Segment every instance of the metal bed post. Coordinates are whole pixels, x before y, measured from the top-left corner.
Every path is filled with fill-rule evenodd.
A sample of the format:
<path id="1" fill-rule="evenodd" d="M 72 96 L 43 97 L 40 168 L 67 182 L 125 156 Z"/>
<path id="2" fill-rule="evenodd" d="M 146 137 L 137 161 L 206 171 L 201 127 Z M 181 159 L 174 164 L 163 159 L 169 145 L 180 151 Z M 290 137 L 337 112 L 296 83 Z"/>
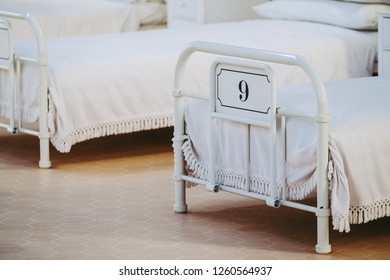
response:
<path id="1" fill-rule="evenodd" d="M 14 67 L 13 58 L 14 60 L 13 45 L 13 39 L 11 27 L 10 22 L 6 19 L 0 19 L 0 40 L 3 42 L 0 46 L 0 69 L 6 70 L 8 73 L 8 90 L 10 102 L 9 114 L 10 116 L 8 124 L 1 124 L 2 127 L 6 128 L 8 132 L 12 133 L 16 133 L 15 120 L 15 95 L 14 86 L 15 82 Z"/>
<path id="2" fill-rule="evenodd" d="M 209 145 L 209 180 L 208 178 L 209 183 L 207 185 L 208 190 L 213 192 L 217 192 L 220 190 L 219 185 L 216 184 L 216 165 L 215 167 L 216 162 L 215 158 L 216 144 L 216 134 L 215 130 L 216 124 L 217 119 L 211 116 L 210 119 L 210 129 L 209 134 L 210 132 Z M 214 112 L 215 108 L 213 100 L 210 100 L 210 112 Z"/>
<path id="3" fill-rule="evenodd" d="M 317 168 L 316 172 L 317 182 L 317 208 L 307 205 L 290 201 L 284 200 L 284 181 L 282 187 L 282 200 L 279 202 L 283 205 L 315 213 L 317 217 L 317 243 L 315 248 L 317 253 L 328 253 L 332 250 L 329 241 L 329 219 L 330 215 L 329 202 L 329 193 L 327 176 L 328 160 L 328 126 L 329 118 L 327 98 L 322 82 L 313 66 L 300 56 L 251 49 L 206 42 L 193 42 L 184 49 L 176 65 L 174 82 L 175 112 L 174 150 L 175 164 L 174 172 L 175 184 L 175 210 L 178 212 L 186 212 L 187 208 L 185 194 L 185 186 L 184 181 L 188 181 L 200 184 L 207 185 L 209 182 L 189 176 L 186 176 L 184 170 L 184 159 L 181 151 L 181 147 L 185 138 L 184 123 L 184 103 L 182 97 L 186 96 L 204 99 L 209 99 L 203 94 L 194 94 L 185 91 L 183 81 L 185 67 L 190 56 L 195 52 L 201 52 L 219 55 L 260 61 L 264 61 L 297 66 L 304 70 L 310 79 L 315 88 L 317 100 L 317 113 L 315 116 L 298 114 L 289 111 L 283 108 L 277 111 L 276 116 L 281 117 L 282 133 L 282 137 L 284 137 L 284 118 L 287 116 L 307 117 L 315 120 L 317 124 Z M 226 186 L 221 186 L 221 189 L 234 193 L 265 200 L 268 205 L 276 207 L 280 206 L 278 201 L 269 201 L 269 197 L 239 190 Z M 286 144 L 282 142 L 282 150 Z M 284 150 L 281 155 L 284 157 Z"/>
<path id="4" fill-rule="evenodd" d="M 40 153 L 39 168 L 51 168 L 50 153 L 49 151 L 50 147 L 50 135 L 47 120 L 48 122 L 48 77 L 47 62 L 45 42 L 41 28 L 35 18 L 30 13 L 22 14 L 11 12 L 6 12 L 2 11 L 0 14 L 1 17 L 11 18 L 19 20 L 24 20 L 29 23 L 35 35 L 38 50 L 36 59 L 14 55 L 12 58 L 14 63 L 18 64 L 23 61 L 36 63 L 39 71 L 39 104 L 40 108 L 39 119 L 39 132 L 24 128 L 20 126 L 21 114 L 19 107 L 18 125 L 14 125 L 13 132 L 21 132 L 39 137 L 40 145 Z M 15 116 L 11 116 L 11 122 L 15 123 Z M 12 107 L 15 108 L 15 97 L 14 95 Z"/>
<path id="5" fill-rule="evenodd" d="M 184 121 L 184 101 L 181 92 L 183 85 L 183 75 L 184 65 L 188 57 L 184 57 L 182 56 L 179 60 L 177 69 L 175 73 L 173 94 L 174 98 L 174 109 L 175 113 L 174 118 L 174 134 L 173 138 L 174 158 L 174 173 L 175 195 L 174 210 L 179 213 L 183 213 L 187 212 L 186 195 L 186 190 L 185 181 L 181 177 L 185 170 L 184 171 L 185 166 L 184 157 L 181 151 L 181 147 L 184 141 L 185 130 Z"/>
<path id="6" fill-rule="evenodd" d="M 184 122 L 182 121 L 184 113 L 183 104 L 183 99 L 180 95 L 180 93 L 175 93 L 175 110 L 174 133 L 173 143 L 174 151 L 174 171 L 175 193 L 175 199 L 174 210 L 179 213 L 183 213 L 187 212 L 186 195 L 186 190 L 185 181 L 181 178 L 181 174 L 184 174 L 184 168 L 185 164 L 183 155 L 181 151 L 181 147 L 183 143 L 184 139 Z"/>
<path id="7" fill-rule="evenodd" d="M 38 54 L 38 59 L 37 64 L 38 64 L 40 80 L 39 87 L 39 91 L 40 97 L 39 101 L 40 107 L 39 128 L 40 150 L 40 155 L 39 168 L 47 168 L 51 167 L 50 157 L 49 150 L 50 142 L 49 144 L 50 135 L 47 122 L 48 120 L 48 78 L 47 61 L 45 43 L 42 31 L 34 17 L 29 14 L 25 14 L 25 18 L 30 24 L 35 34 L 37 40 Z"/>
<path id="8" fill-rule="evenodd" d="M 317 238 L 318 242 L 316 246 L 316 251 L 319 253 L 328 253 L 332 250 L 329 244 L 329 218 L 330 214 L 329 203 L 329 192 L 327 175 L 328 165 L 328 126 L 329 118 L 328 114 L 323 114 L 320 112 L 325 111 L 325 108 L 318 108 L 319 112 L 316 119 L 317 125 L 317 172 L 317 213 L 316 211 L 317 219 Z"/>

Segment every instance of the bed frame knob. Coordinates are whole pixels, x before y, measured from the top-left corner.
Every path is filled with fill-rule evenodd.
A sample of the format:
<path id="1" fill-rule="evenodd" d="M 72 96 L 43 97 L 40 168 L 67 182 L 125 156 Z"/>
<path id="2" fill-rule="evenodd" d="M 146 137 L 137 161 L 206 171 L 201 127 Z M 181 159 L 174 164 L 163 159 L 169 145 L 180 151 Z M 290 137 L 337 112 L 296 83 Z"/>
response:
<path id="1" fill-rule="evenodd" d="M 9 133 L 16 134 L 18 132 L 18 128 L 16 127 L 8 127 L 7 130 Z"/>
<path id="2" fill-rule="evenodd" d="M 278 199 L 275 199 L 270 197 L 266 199 L 266 203 L 267 205 L 275 208 L 279 208 L 282 204 L 282 200 Z"/>
<path id="3" fill-rule="evenodd" d="M 216 184 L 208 184 L 207 187 L 208 190 L 212 192 L 217 193 L 219 192 L 221 188 L 220 189 L 220 185 Z"/>

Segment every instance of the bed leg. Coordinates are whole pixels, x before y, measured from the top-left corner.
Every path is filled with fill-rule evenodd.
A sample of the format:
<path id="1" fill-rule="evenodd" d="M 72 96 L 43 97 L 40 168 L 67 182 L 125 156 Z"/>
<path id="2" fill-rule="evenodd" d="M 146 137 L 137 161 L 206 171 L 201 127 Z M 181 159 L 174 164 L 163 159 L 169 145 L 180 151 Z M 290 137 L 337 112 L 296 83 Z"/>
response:
<path id="1" fill-rule="evenodd" d="M 174 137 L 174 180 L 175 194 L 174 211 L 179 213 L 183 213 L 187 212 L 186 195 L 186 190 L 185 181 L 181 177 L 184 172 L 184 160 L 181 149 L 182 140 L 178 139 Z"/>
<path id="2" fill-rule="evenodd" d="M 175 198 L 174 211 L 178 213 L 186 213 L 188 208 L 187 209 L 186 198 L 185 182 L 182 180 L 180 181 L 175 181 Z"/>
<path id="3" fill-rule="evenodd" d="M 317 237 L 316 252 L 322 254 L 327 254 L 331 252 L 331 246 L 329 242 L 329 223 L 330 209 L 320 209 L 317 213 Z"/>
<path id="4" fill-rule="evenodd" d="M 49 152 L 49 139 L 46 137 L 41 137 L 40 135 L 40 156 L 39 167 L 42 168 L 50 168 L 51 166 L 51 164 Z"/>
<path id="5" fill-rule="evenodd" d="M 180 91 L 174 91 L 175 110 L 174 123 L 173 147 L 174 151 L 174 176 L 175 194 L 174 211 L 180 213 L 187 213 L 186 194 L 186 189 L 185 182 L 182 178 L 182 176 L 185 172 L 185 162 L 183 154 L 181 150 L 184 140 L 185 129 L 184 120 L 184 101 L 180 94 Z"/>

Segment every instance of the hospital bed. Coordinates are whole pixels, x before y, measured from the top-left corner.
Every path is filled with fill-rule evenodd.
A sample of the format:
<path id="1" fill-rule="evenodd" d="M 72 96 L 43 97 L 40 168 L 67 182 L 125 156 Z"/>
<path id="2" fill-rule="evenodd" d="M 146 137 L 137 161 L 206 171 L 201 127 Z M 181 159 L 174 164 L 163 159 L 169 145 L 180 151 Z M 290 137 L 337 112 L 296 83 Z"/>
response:
<path id="1" fill-rule="evenodd" d="M 45 37 L 71 36 L 134 31 L 146 28 L 160 27 L 166 23 L 166 4 L 162 1 L 130 0 L 24 0 L 2 0 L 0 3 L 0 10 L 34 15 L 40 26 Z M 24 22 L 17 21 L 12 23 L 15 39 L 30 39 L 34 37 L 30 27 Z"/>
<path id="2" fill-rule="evenodd" d="M 286 206 L 314 213 L 317 217 L 317 239 L 316 252 L 328 253 L 332 250 L 329 241 L 329 216 L 335 230 L 350 232 L 350 224 L 359 224 L 390 216 L 390 110 L 390 79 L 382 77 L 366 77 L 323 82 L 315 67 L 301 56 L 202 42 L 194 42 L 180 56 L 176 70 L 174 89 L 175 109 L 174 141 L 174 164 L 175 198 L 174 211 L 187 212 L 186 187 L 199 184 L 214 192 L 225 191 L 266 201 L 266 205 L 277 208 Z M 210 89 L 202 94 L 188 91 L 182 77 L 189 68 L 187 62 L 196 51 L 220 55 L 211 66 L 210 77 Z M 277 75 L 272 69 L 270 62 L 298 67 L 304 70 L 312 83 L 290 85 L 277 87 L 275 80 Z M 316 206 L 300 201 L 313 196 L 317 198 Z"/>
<path id="3" fill-rule="evenodd" d="M 320 23 L 304 21 L 277 19 L 264 19 L 196 26 L 180 29 L 149 30 L 137 32 L 55 38 L 44 39 L 38 23 L 31 14 L 0 13 L 3 19 L 1 31 L 4 38 L 9 38 L 8 48 L 2 48 L 3 65 L 0 76 L 0 115 L 7 119 L 2 126 L 12 133 L 23 132 L 38 136 L 41 144 L 40 167 L 50 167 L 49 140 L 59 152 L 69 152 L 74 144 L 90 139 L 112 135 L 173 126 L 173 101 L 171 97 L 175 64 L 184 47 L 194 40 L 200 40 L 297 54 L 307 58 L 316 66 L 323 80 L 345 79 L 372 75 L 377 52 L 377 31 L 363 31 Z M 192 71 L 185 78 L 194 91 L 204 91 L 209 83 L 209 78 L 206 73 L 213 56 L 195 56 L 190 61 Z M 8 26 L 7 18 L 16 18 L 29 22 L 35 31 L 36 41 L 12 42 L 12 30 Z M 297 68 L 289 68 L 277 65 L 274 69 L 278 73 L 276 83 L 280 85 L 307 81 L 305 74 Z M 27 130 L 25 124 L 39 123 L 39 130 Z"/>

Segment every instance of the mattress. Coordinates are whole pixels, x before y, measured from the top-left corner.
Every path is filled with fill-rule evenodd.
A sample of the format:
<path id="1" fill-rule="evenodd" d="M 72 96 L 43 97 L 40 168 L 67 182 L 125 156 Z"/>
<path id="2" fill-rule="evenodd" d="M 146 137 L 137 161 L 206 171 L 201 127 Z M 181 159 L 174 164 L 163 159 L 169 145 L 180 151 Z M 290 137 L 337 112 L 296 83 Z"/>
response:
<path id="1" fill-rule="evenodd" d="M 390 102 L 390 79 L 375 77 L 367 77 L 346 80 L 330 81 L 324 84 L 328 97 L 330 118 L 329 151 L 331 166 L 329 173 L 332 218 L 334 229 L 348 232 L 351 224 L 360 224 L 390 215 L 390 130 L 390 113 L 388 109 Z M 287 175 L 287 197 L 291 200 L 301 200 L 312 194 L 316 186 L 316 127 L 313 121 L 300 118 L 288 118 L 286 123 L 287 131 L 287 157 L 286 161 Z M 217 183 L 245 189 L 245 162 L 243 157 L 245 151 L 241 136 L 246 134 L 246 126 L 225 121 L 218 121 L 216 139 L 218 144 L 216 154 Z M 209 144 L 205 132 L 210 130 L 209 107 L 206 101 L 189 101 L 186 107 L 185 116 L 188 139 L 182 147 L 190 172 L 200 179 L 208 180 Z M 267 129 L 250 127 L 251 159 L 250 190 L 256 193 L 270 195 L 269 163 L 269 135 Z M 316 98 L 312 87 L 308 84 L 284 86 L 279 88 L 277 94 L 277 107 L 310 114 L 316 114 Z M 281 168 L 277 168 L 277 183 L 279 190 L 282 183 Z M 278 155 L 278 166 L 282 166 L 283 162 Z"/>
<path id="2" fill-rule="evenodd" d="M 46 41 L 47 54 L 49 63 L 49 123 L 52 143 L 60 152 L 69 152 L 73 144 L 89 139 L 115 134 L 172 126 L 173 108 L 172 92 L 174 71 L 178 57 L 187 44 L 195 40 L 200 40 L 296 54 L 306 57 L 318 70 L 323 80 L 343 79 L 371 75 L 377 51 L 377 43 L 376 32 L 366 33 L 317 23 L 271 20 L 255 20 L 232 23 L 224 23 L 191 27 L 184 29 L 151 30 L 138 32 L 59 38 L 52 38 Z M 37 121 L 39 114 L 37 95 L 38 73 L 33 65 L 25 64 L 22 71 L 23 120 L 29 122 Z M 209 83 L 209 67 L 213 60 L 213 56 L 195 54 L 189 63 L 189 70 L 185 80 L 190 89 L 196 91 L 207 92 Z M 303 71 L 288 66 L 274 65 L 278 84 L 290 84 L 308 80 Z M 15 46 L 18 53 L 28 57 L 34 55 L 34 47 L 27 42 L 21 42 Z M 0 98 L 0 114 L 6 117 L 9 112 L 7 97 L 3 94 Z"/>

